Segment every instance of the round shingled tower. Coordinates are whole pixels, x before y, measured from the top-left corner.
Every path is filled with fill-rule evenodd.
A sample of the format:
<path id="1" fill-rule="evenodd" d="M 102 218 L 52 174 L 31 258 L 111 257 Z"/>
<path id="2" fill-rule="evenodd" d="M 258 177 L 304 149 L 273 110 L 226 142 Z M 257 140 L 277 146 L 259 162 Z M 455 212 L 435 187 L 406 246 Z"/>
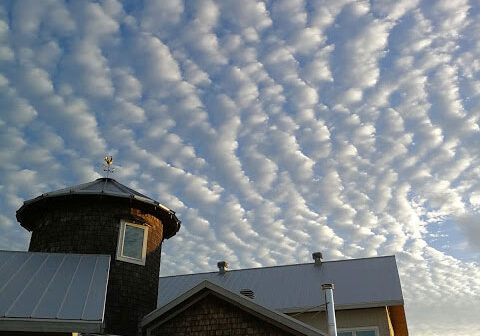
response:
<path id="1" fill-rule="evenodd" d="M 104 318 L 105 324 L 105 333 L 120 335 L 136 335 L 138 331 L 138 323 L 147 313 L 156 310 L 162 241 L 176 235 L 180 227 L 180 222 L 173 211 L 160 204 L 156 201 L 135 191 L 110 178 L 100 178 L 91 182 L 47 193 L 25 202 L 17 212 L 17 219 L 24 228 L 32 232 L 29 249 L 32 252 L 47 252 L 97 254 L 107 254 L 111 256 L 111 262 Z"/>

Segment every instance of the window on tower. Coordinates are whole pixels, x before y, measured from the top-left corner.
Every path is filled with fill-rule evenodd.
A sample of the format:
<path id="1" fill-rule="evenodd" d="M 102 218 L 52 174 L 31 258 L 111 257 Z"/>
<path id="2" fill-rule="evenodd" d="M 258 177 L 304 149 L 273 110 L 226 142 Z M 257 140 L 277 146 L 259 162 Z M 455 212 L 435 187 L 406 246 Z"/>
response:
<path id="1" fill-rule="evenodd" d="M 145 265 L 146 250 L 148 231 L 148 227 L 141 225 L 128 222 L 124 220 L 121 220 L 117 250 L 117 260 L 120 260 L 141 265 Z"/>

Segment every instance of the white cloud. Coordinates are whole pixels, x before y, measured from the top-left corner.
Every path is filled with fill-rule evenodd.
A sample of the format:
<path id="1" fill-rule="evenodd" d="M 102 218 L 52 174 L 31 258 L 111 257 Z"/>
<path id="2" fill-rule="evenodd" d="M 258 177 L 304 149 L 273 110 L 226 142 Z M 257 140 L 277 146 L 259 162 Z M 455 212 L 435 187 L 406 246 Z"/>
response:
<path id="1" fill-rule="evenodd" d="M 83 21 L 79 26 L 82 30 L 81 34 L 84 39 L 89 40 L 93 40 L 94 43 L 105 38 L 110 38 L 112 34 L 116 33 L 119 29 L 119 25 L 113 18 L 106 14 L 103 8 L 98 4 L 86 2 L 88 3 L 82 3 L 74 4 L 75 10 L 77 11 L 75 16 L 78 21 Z"/>
<path id="2" fill-rule="evenodd" d="M 159 39 L 152 35 L 143 33 L 136 42 L 136 46 L 135 51 L 142 62 L 135 66 L 141 65 L 143 75 L 147 80 L 149 85 L 154 86 L 152 87 L 161 86 L 163 81 L 177 81 L 181 79 L 180 71 L 177 63 L 172 56 L 168 47 Z"/>
<path id="3" fill-rule="evenodd" d="M 316 84 L 320 83 L 323 81 L 332 82 L 333 80 L 332 74 L 330 69 L 328 57 L 333 50 L 333 45 L 329 45 L 319 50 L 305 66 L 303 70 L 302 76 L 309 82 Z"/>
<path id="4" fill-rule="evenodd" d="M 63 52 L 59 45 L 56 41 L 50 41 L 40 46 L 35 53 L 34 63 L 35 61 L 41 68 L 46 69 L 50 72 L 54 69 L 61 56 Z"/>
<path id="5" fill-rule="evenodd" d="M 3 113 L 0 117 L 0 121 L 1 120 L 13 123 L 11 124 L 21 125 L 29 122 L 34 119 L 37 115 L 37 111 L 24 99 L 18 96 L 17 90 L 13 88 L 8 85 L 8 79 L 0 74 L 0 86 L 2 89 L 0 92 L 0 97 L 2 97 L 0 105 L 2 108 Z"/>
<path id="6" fill-rule="evenodd" d="M 402 1 L 394 0 L 374 0 L 373 3 L 373 11 L 378 13 L 383 16 L 385 16 L 393 20 L 397 20 L 403 16 L 409 11 L 413 9 L 418 6 L 420 0 L 400 0 Z"/>
<path id="7" fill-rule="evenodd" d="M 27 68 L 24 73 L 22 80 L 24 84 L 23 89 L 30 93 L 34 95 L 45 95 L 53 93 L 53 85 L 50 79 L 48 74 L 45 70 L 38 68 Z"/>
<path id="8" fill-rule="evenodd" d="M 9 29 L 8 25 L 4 20 L 0 20 L 0 41 L 2 45 L 0 47 L 0 61 L 12 61 L 14 58 L 14 53 L 10 46 L 9 45 L 8 36 L 9 38 Z"/>
<path id="9" fill-rule="evenodd" d="M 127 68 L 118 68 L 113 71 L 115 79 L 114 83 L 117 96 L 127 100 L 139 99 L 142 95 L 142 86 L 140 82 L 132 73 L 131 69 Z"/>
<path id="10" fill-rule="evenodd" d="M 264 2 L 260 1 L 250 0 L 242 1 L 241 3 L 235 0 L 221 1 L 222 13 L 226 18 L 234 27 L 247 28 L 252 28 L 258 31 L 260 31 L 270 26 L 272 22 Z"/>
<path id="11" fill-rule="evenodd" d="M 69 69 L 80 81 L 72 81 L 78 91 L 83 92 L 94 97 L 109 97 L 113 95 L 113 87 L 111 79 L 111 71 L 107 60 L 102 53 L 102 50 L 96 45 L 87 41 L 80 41 L 74 45 L 73 52 L 67 62 L 67 66 Z"/>
<path id="12" fill-rule="evenodd" d="M 19 1 L 0 4 L 0 249 L 26 248 L 28 237 L 15 222 L 14 213 L 24 200 L 50 190 L 100 177 L 100 159 L 107 154 L 113 155 L 119 168 L 115 178 L 174 209 L 183 223 L 179 233 L 163 245 L 162 272 L 166 274 L 213 270 L 218 260 L 227 260 L 233 268 L 250 267 L 310 261 L 311 251 L 322 250 L 327 259 L 397 254 L 410 332 L 422 335 L 470 335 L 477 322 L 479 284 L 478 243 L 475 221 L 480 208 L 479 131 L 479 7 L 475 2 L 403 0 L 395 1 L 252 1 L 145 1 L 141 6 L 113 0 L 98 2 L 48 1 Z M 445 237 L 437 228 L 442 225 L 464 233 Z"/>
<path id="13" fill-rule="evenodd" d="M 466 214 L 458 217 L 457 220 L 458 224 L 463 231 L 467 240 L 472 248 L 480 252 L 480 226 L 478 225 L 479 221 L 480 214 L 476 213 L 472 213 L 470 214 Z"/>
<path id="14" fill-rule="evenodd" d="M 149 0 L 145 2 L 143 10 L 141 24 L 143 29 L 161 34 L 163 29 L 169 29 L 169 27 L 174 26 L 179 22 L 183 13 L 184 9 L 183 1 L 179 0 L 165 0 L 159 1 L 153 0 Z"/>

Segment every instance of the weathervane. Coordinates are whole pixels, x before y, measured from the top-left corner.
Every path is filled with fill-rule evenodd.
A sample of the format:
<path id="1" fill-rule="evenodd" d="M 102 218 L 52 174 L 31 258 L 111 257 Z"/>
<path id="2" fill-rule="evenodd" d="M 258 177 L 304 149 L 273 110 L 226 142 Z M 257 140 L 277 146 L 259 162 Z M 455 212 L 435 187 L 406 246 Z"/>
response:
<path id="1" fill-rule="evenodd" d="M 104 159 L 104 161 L 108 164 L 102 164 L 103 171 L 106 172 L 106 177 L 108 178 L 110 173 L 113 173 L 115 170 L 116 169 L 112 166 L 113 162 L 113 156 L 106 156 Z"/>

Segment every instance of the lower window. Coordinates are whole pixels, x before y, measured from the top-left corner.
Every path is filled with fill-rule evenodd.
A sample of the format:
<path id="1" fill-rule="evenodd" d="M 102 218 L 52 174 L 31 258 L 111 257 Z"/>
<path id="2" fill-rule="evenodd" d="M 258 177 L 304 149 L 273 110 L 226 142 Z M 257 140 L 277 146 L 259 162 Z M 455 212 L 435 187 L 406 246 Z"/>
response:
<path id="1" fill-rule="evenodd" d="M 121 220 L 117 250 L 117 260 L 120 260 L 145 266 L 146 250 L 148 231 L 148 227 L 141 225 L 128 222 L 124 220 Z"/>
<path id="2" fill-rule="evenodd" d="M 340 336 L 379 336 L 378 328 L 376 327 L 363 327 L 359 328 L 351 328 L 347 329 L 345 328 L 339 329 L 337 335 Z"/>

